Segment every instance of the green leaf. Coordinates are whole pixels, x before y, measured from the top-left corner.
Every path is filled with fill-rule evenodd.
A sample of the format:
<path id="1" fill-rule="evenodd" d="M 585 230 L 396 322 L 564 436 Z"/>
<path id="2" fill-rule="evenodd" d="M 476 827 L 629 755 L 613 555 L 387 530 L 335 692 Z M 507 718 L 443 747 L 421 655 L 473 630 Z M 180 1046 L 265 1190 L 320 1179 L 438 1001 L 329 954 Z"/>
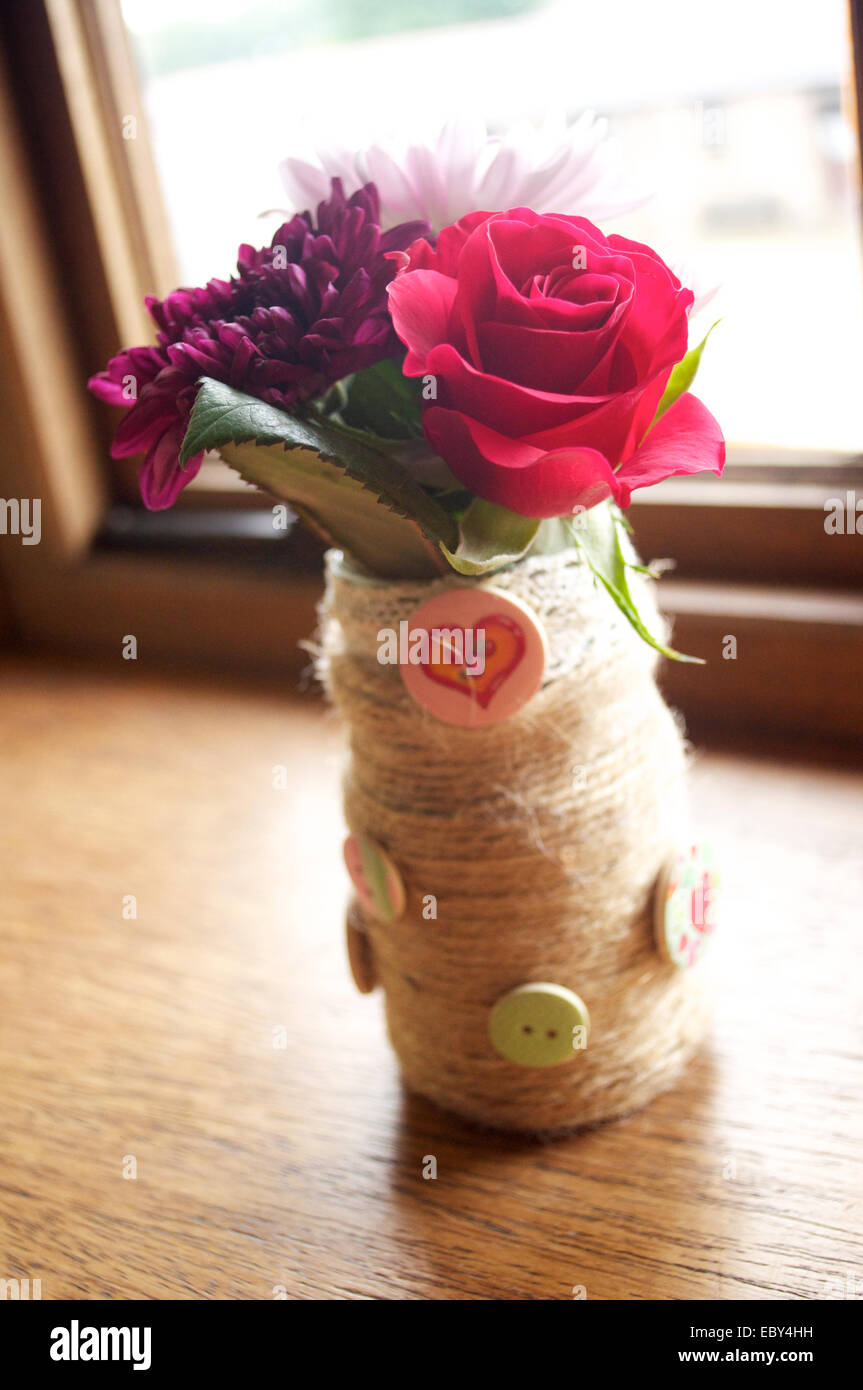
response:
<path id="1" fill-rule="evenodd" d="M 651 633 L 638 613 L 637 606 L 629 587 L 627 568 L 637 568 L 626 560 L 621 543 L 623 528 L 619 520 L 607 505 L 600 505 L 580 514 L 578 522 L 571 524 L 572 536 L 590 568 L 636 631 L 650 646 L 665 656 L 676 661 L 704 664 L 702 659 L 685 655 L 665 646 Z"/>
<path id="2" fill-rule="evenodd" d="M 441 500 L 446 496 L 458 493 L 466 495 L 469 502 L 474 494 L 464 494 L 463 486 L 440 457 L 434 453 L 424 437 L 404 439 L 382 438 L 346 424 L 341 419 L 324 421 L 325 426 L 336 428 L 340 438 L 351 438 L 385 456 L 403 468 L 408 475 L 425 489 L 438 495 Z"/>
<path id="3" fill-rule="evenodd" d="M 463 485 L 440 456 L 436 455 L 425 438 L 407 440 L 387 440 L 375 441 L 375 447 L 379 447 L 391 458 L 404 467 L 411 478 L 436 495 L 450 512 L 461 501 L 462 511 L 474 495 L 466 491 Z"/>
<path id="4" fill-rule="evenodd" d="M 453 518 L 392 457 L 332 422 L 319 419 L 299 419 L 217 381 L 205 377 L 200 386 L 181 453 L 182 462 L 203 449 L 218 449 L 226 462 L 250 482 L 289 504 L 310 526 L 377 575 L 394 578 L 428 577 L 446 571 L 440 547 L 457 547 L 459 530 Z"/>
<path id="5" fill-rule="evenodd" d="M 441 547 L 451 566 L 462 575 L 481 575 L 501 568 L 517 560 L 526 554 L 536 537 L 540 524 L 538 519 L 528 518 L 485 500 L 476 497 L 467 508 L 461 522 L 459 543 L 455 553 L 445 546 Z"/>
<path id="6" fill-rule="evenodd" d="M 651 429 L 657 421 L 683 393 L 689 390 L 693 383 L 699 367 L 704 348 L 711 333 L 721 320 L 717 320 L 711 326 L 700 343 L 688 351 L 681 361 L 675 364 L 651 425 Z"/>
<path id="7" fill-rule="evenodd" d="M 556 554 L 571 548 L 573 544 L 571 526 L 569 516 L 543 519 L 540 523 L 536 538 L 530 549 L 531 556 L 538 556 Z"/>
<path id="8" fill-rule="evenodd" d="M 339 410 L 340 419 L 346 424 L 358 429 L 371 432 L 384 439 L 407 439 L 422 438 L 421 417 L 421 381 L 403 376 L 400 362 L 389 358 L 352 375 L 343 382 L 346 400 Z"/>
<path id="9" fill-rule="evenodd" d="M 220 453 L 224 461 L 247 481 L 288 504 L 306 525 L 326 542 L 348 552 L 362 567 L 378 577 L 397 579 L 419 579 L 439 577 L 446 567 L 439 549 L 428 540 L 416 523 L 382 504 L 377 494 L 308 450 L 296 450 L 286 454 L 284 445 L 263 445 L 247 442 L 221 446 Z"/>

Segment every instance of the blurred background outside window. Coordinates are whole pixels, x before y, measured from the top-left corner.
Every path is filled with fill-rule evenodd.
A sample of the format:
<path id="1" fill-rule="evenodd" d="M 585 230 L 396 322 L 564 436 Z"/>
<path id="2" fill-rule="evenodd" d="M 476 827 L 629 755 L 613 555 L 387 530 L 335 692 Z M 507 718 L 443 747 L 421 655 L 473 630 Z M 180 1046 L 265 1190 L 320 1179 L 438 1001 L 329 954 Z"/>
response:
<path id="1" fill-rule="evenodd" d="M 232 272 L 239 243 L 268 241 L 279 221 L 259 214 L 287 203 L 276 169 L 280 159 L 329 145 L 359 147 L 394 131 L 400 140 L 432 129 L 462 107 L 483 115 L 494 133 L 522 120 L 541 122 L 550 106 L 575 119 L 587 108 L 607 119 L 626 181 L 653 196 L 636 210 L 605 221 L 605 227 L 648 242 L 674 264 L 685 264 L 700 290 L 720 282 L 722 289 L 694 324 L 695 333 L 723 317 L 702 367 L 698 390 L 734 443 L 774 450 L 859 451 L 863 356 L 859 181 L 854 123 L 851 49 L 845 0 L 727 0 L 720 6 L 694 6 L 686 0 L 613 0 L 598 6 L 567 0 L 292 0 L 260 4 L 231 0 L 123 0 L 123 15 L 133 43 L 182 281 L 190 285 Z"/>

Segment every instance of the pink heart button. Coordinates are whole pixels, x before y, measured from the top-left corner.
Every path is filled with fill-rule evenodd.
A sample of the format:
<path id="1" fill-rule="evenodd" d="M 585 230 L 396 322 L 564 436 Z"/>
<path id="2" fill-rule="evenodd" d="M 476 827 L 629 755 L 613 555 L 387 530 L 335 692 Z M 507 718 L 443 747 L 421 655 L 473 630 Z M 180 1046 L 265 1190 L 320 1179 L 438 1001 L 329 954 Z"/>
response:
<path id="1" fill-rule="evenodd" d="M 547 660 L 547 643 L 540 622 L 526 604 L 492 587 L 452 588 L 425 601 L 401 627 L 397 654 L 404 683 L 414 701 L 443 722 L 462 727 L 479 727 L 497 724 L 515 715 L 541 687 Z"/>

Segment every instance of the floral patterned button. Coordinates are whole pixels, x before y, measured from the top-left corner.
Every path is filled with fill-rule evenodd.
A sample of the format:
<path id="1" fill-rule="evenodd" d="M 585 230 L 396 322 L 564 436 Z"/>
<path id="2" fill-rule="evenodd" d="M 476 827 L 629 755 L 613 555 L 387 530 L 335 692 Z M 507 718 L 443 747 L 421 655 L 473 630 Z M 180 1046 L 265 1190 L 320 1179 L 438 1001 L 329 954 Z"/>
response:
<path id="1" fill-rule="evenodd" d="M 344 849 L 345 863 L 363 908 L 380 920 L 390 922 L 397 920 L 404 912 L 406 900 L 404 886 L 398 870 L 383 848 L 370 838 L 362 835 L 350 835 L 345 842 Z"/>
<path id="2" fill-rule="evenodd" d="M 698 963 L 716 929 L 716 915 L 719 887 L 719 876 L 713 853 L 706 845 L 694 844 L 674 856 L 663 872 L 658 883 L 655 904 L 655 930 L 658 949 L 665 959 L 677 966 L 687 968 Z"/>

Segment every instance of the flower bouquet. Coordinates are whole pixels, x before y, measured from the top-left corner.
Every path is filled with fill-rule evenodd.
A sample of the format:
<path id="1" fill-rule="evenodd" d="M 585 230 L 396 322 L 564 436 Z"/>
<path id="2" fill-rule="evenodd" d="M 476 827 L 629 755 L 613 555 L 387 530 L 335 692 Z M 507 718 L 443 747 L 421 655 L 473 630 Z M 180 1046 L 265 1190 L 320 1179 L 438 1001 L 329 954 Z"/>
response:
<path id="1" fill-rule="evenodd" d="M 346 862 L 356 892 L 347 913 L 348 952 L 359 989 L 383 988 L 391 1038 L 409 1086 L 447 1108 L 491 1126 L 552 1134 L 628 1111 L 671 1083 L 698 1042 L 706 1015 L 699 960 L 713 929 L 714 868 L 688 830 L 682 738 L 653 681 L 658 653 L 687 661 L 669 647 L 649 571 L 638 561 L 625 516 L 632 492 L 672 475 L 722 469 L 725 449 L 718 424 L 690 390 L 704 345 L 687 343 L 692 294 L 652 248 L 598 228 L 583 139 L 521 175 L 540 212 L 504 196 L 499 147 L 489 146 L 471 189 L 477 204 L 445 224 L 422 215 L 447 204 L 440 166 L 413 150 L 402 168 L 378 150 L 335 172 L 289 161 L 288 182 L 305 187 L 333 174 L 316 209 L 289 216 L 265 248 L 240 247 L 236 276 L 147 301 L 158 341 L 120 353 L 89 385 L 101 399 L 127 408 L 112 449 L 117 457 L 144 452 L 140 490 L 148 507 L 169 507 L 210 450 L 329 542 L 318 671 L 348 726 L 351 754 L 345 780 Z M 391 193 L 382 211 L 374 170 Z"/>

